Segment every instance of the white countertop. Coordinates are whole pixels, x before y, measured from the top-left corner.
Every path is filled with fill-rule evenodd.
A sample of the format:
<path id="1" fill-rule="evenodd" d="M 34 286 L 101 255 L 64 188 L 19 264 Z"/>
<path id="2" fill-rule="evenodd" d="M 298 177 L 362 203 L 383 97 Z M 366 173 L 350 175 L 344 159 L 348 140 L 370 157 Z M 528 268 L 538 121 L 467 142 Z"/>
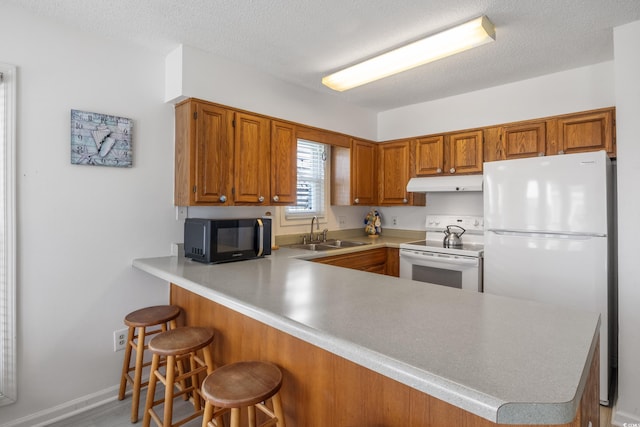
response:
<path id="1" fill-rule="evenodd" d="M 599 324 L 598 314 L 561 308 L 498 296 L 465 291 L 305 261 L 299 257 L 332 255 L 349 251 L 343 250 L 320 253 L 282 248 L 266 258 L 218 265 L 205 265 L 180 257 L 164 257 L 133 260 L 135 267 L 287 333 L 465 410 L 497 423 L 561 424 L 574 419 L 597 341 L 595 337 Z M 384 239 L 358 250 L 387 245 L 397 247 L 398 242 Z"/>

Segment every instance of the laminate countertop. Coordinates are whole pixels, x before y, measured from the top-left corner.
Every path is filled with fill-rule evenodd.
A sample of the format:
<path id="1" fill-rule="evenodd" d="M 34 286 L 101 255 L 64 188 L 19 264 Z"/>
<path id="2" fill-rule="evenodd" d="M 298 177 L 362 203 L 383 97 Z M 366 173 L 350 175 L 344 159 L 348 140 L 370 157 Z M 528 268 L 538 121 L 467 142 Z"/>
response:
<path id="1" fill-rule="evenodd" d="M 496 423 L 521 424 L 561 424 L 574 420 L 598 340 L 599 314 L 475 292 L 466 291 L 311 262 L 310 258 L 386 246 L 398 247 L 398 241 L 381 239 L 365 247 L 320 253 L 283 247 L 266 258 L 208 266 L 177 255 L 133 260 L 133 266 L 360 365 Z"/>

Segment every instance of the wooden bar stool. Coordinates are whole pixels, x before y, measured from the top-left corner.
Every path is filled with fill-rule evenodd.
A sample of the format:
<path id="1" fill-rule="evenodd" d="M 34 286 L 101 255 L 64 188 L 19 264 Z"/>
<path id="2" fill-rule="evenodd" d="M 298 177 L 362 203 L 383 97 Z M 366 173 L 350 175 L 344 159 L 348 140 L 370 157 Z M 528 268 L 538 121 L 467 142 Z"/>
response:
<path id="1" fill-rule="evenodd" d="M 144 353 L 147 348 L 145 341 L 146 337 L 166 331 L 168 327 L 172 329 L 176 328 L 176 319 L 180 313 L 180 307 L 171 305 L 146 307 L 125 315 L 124 323 L 128 326 L 128 334 L 121 377 L 118 399 L 124 400 L 128 382 L 132 384 L 132 391 L 131 423 L 138 422 L 140 390 L 147 385 L 148 381 L 142 382 L 142 372 L 144 367 L 149 366 L 150 362 L 144 363 Z M 131 367 L 131 356 L 134 349 L 136 350 L 135 364 Z M 134 371 L 133 377 L 129 374 Z"/>
<path id="2" fill-rule="evenodd" d="M 240 427 L 240 409 L 246 407 L 248 410 L 249 427 L 256 427 L 256 407 L 269 418 L 259 426 L 263 427 L 270 426 L 285 427 L 285 420 L 279 391 L 282 384 L 282 373 L 277 366 L 269 362 L 253 361 L 244 361 L 230 364 L 219 368 L 207 376 L 202 385 L 202 394 L 206 401 L 202 427 L 221 427 L 222 415 L 227 412 L 231 411 L 231 427 Z M 273 410 L 269 409 L 265 404 L 271 398 Z"/>
<path id="3" fill-rule="evenodd" d="M 180 327 L 157 335 L 148 344 L 149 351 L 153 354 L 143 422 L 143 427 L 148 427 L 152 418 L 160 426 L 166 427 L 179 426 L 203 414 L 200 386 L 200 374 L 204 376 L 213 372 L 214 366 L 210 345 L 215 337 L 212 329 L 201 327 Z M 183 396 L 194 404 L 194 413 L 173 424 L 173 399 L 179 396 Z M 156 385 L 158 380 L 165 385 L 164 397 L 154 401 Z M 163 416 L 162 421 L 153 408 L 159 404 L 164 404 Z M 163 361 L 166 373 L 162 374 L 159 369 Z M 198 355 L 199 349 L 203 352 L 204 360 Z M 189 362 L 183 369 L 184 361 Z M 179 370 L 176 376 L 176 366 Z"/>

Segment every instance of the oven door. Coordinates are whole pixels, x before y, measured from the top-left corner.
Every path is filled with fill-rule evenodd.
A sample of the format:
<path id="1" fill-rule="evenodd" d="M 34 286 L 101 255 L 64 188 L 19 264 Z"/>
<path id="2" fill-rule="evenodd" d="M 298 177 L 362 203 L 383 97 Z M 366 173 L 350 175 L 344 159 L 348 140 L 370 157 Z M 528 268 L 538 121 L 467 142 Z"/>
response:
<path id="1" fill-rule="evenodd" d="M 400 249 L 400 277 L 413 280 L 461 289 L 482 292 L 482 258 L 457 255 L 453 255 L 406 249 Z"/>

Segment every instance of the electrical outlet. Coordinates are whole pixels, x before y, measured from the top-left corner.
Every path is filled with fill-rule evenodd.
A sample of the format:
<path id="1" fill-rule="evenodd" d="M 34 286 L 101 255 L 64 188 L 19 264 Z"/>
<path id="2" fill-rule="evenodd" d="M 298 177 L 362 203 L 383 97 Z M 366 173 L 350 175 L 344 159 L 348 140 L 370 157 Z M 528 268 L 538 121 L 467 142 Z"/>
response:
<path id="1" fill-rule="evenodd" d="M 339 228 L 345 228 L 346 226 L 346 216 L 338 216 L 338 222 Z"/>
<path id="2" fill-rule="evenodd" d="M 398 220 L 397 216 L 393 216 L 391 217 L 392 223 L 393 226 L 397 226 L 398 224 Z"/>
<path id="3" fill-rule="evenodd" d="M 176 206 L 176 220 L 179 221 L 184 221 L 187 216 L 187 207 L 185 206 Z"/>
<path id="4" fill-rule="evenodd" d="M 123 329 L 117 330 L 113 332 L 113 340 L 114 352 L 120 351 L 124 350 L 127 344 L 128 334 L 128 327 Z"/>

